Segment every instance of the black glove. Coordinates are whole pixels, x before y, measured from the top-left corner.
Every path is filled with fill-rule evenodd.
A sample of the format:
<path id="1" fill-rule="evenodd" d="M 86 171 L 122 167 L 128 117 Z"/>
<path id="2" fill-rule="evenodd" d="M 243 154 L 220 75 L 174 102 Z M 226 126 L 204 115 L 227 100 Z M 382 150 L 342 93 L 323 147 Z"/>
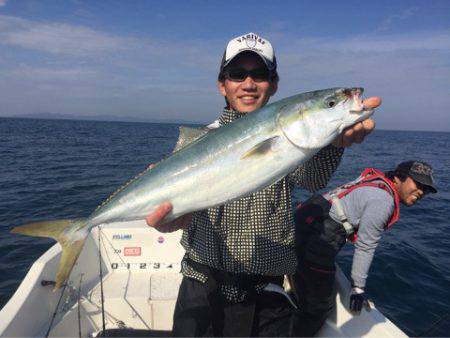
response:
<path id="1" fill-rule="evenodd" d="M 365 308 L 369 310 L 370 310 L 370 306 L 368 301 L 366 297 L 364 289 L 354 286 L 353 285 L 350 297 L 350 310 L 358 314 L 361 312 L 363 306 L 367 307 Z"/>

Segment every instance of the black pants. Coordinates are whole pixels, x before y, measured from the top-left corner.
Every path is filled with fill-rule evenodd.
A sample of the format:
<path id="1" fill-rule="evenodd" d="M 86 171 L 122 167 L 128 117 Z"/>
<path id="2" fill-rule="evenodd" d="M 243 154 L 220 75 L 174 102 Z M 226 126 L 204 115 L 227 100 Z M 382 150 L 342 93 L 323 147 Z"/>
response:
<path id="1" fill-rule="evenodd" d="M 206 285 L 191 278 L 184 277 L 181 284 L 174 314 L 173 335 L 177 337 L 182 336 L 187 337 L 200 336 L 223 336 L 232 337 L 255 336 L 292 336 L 292 320 L 295 310 L 284 295 L 271 292 L 265 292 L 253 296 L 241 303 L 230 303 L 218 294 L 208 295 Z"/>
<path id="2" fill-rule="evenodd" d="M 302 205 L 295 213 L 296 235 L 296 249 L 299 263 L 295 274 L 292 279 L 293 285 L 300 309 L 300 313 L 294 323 L 294 331 L 296 336 L 314 336 L 321 327 L 332 310 L 334 305 L 335 293 L 335 257 L 346 241 L 346 233 L 342 225 L 329 218 L 330 203 L 321 196 L 313 196 Z"/>

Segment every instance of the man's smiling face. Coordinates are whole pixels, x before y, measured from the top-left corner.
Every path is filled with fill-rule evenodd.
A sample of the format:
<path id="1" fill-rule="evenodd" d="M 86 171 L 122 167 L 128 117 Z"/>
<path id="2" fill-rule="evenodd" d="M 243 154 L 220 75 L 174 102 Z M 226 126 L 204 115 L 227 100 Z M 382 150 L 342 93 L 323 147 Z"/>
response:
<path id="1" fill-rule="evenodd" d="M 264 106 L 272 95 L 274 95 L 277 89 L 277 82 L 271 79 L 268 79 L 263 81 L 259 80 L 255 81 L 251 76 L 247 76 L 242 82 L 234 81 L 225 76 L 224 81 L 218 81 L 218 86 L 221 93 L 228 101 L 231 109 L 243 113 L 251 112 Z M 256 54 L 251 52 L 249 53 L 243 53 L 238 56 L 226 67 L 230 69 L 243 69 L 248 71 L 266 68 L 266 66 L 262 59 Z"/>
<path id="2" fill-rule="evenodd" d="M 394 183 L 397 189 L 401 202 L 406 205 L 410 206 L 416 203 L 419 199 L 423 197 L 424 192 L 421 188 L 412 178 L 408 176 L 405 181 L 401 182 L 396 176 Z"/>

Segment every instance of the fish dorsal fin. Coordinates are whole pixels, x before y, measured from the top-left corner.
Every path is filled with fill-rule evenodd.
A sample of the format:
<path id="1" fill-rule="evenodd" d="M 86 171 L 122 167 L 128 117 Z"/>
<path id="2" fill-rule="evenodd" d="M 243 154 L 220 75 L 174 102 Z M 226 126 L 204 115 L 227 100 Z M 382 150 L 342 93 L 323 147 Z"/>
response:
<path id="1" fill-rule="evenodd" d="M 174 149 L 173 152 L 175 152 L 183 148 L 187 145 L 200 138 L 208 133 L 210 129 L 208 128 L 195 128 L 184 126 L 180 126 L 179 129 L 179 137 Z"/>
<path id="2" fill-rule="evenodd" d="M 252 157 L 265 155 L 273 151 L 276 144 L 279 139 L 279 136 L 276 136 L 269 138 L 259 143 L 253 147 L 242 156 L 241 155 L 241 159 L 247 159 Z"/>
<path id="3" fill-rule="evenodd" d="M 183 148 L 192 142 L 207 134 L 211 129 L 207 127 L 201 128 L 195 128 L 182 126 L 178 128 L 180 132 L 179 134 L 179 138 L 173 152 L 175 152 Z M 102 207 L 110 202 L 115 196 L 126 188 L 132 183 L 144 175 L 155 166 L 150 166 L 124 184 L 113 193 L 94 210 L 96 210 Z"/>

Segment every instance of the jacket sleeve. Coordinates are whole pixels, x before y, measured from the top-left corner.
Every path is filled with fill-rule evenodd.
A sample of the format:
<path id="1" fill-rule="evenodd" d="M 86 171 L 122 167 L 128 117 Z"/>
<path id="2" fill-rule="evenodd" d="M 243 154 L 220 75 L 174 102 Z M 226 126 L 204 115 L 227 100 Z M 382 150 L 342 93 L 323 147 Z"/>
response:
<path id="1" fill-rule="evenodd" d="M 357 240 L 355 244 L 355 250 L 353 258 L 351 274 L 353 285 L 361 288 L 365 287 L 369 269 L 372 262 L 374 253 L 384 230 L 394 209 L 394 203 L 392 197 L 385 192 L 390 197 L 383 199 L 371 199 L 366 202 L 363 213 L 360 220 Z"/>
<path id="2" fill-rule="evenodd" d="M 344 148 L 336 147 L 330 145 L 320 150 L 319 152 L 308 161 L 300 166 L 294 171 L 287 176 L 290 183 L 306 189 L 311 192 L 314 192 L 325 187 L 330 179 L 332 174 L 337 168 L 344 152 Z"/>

